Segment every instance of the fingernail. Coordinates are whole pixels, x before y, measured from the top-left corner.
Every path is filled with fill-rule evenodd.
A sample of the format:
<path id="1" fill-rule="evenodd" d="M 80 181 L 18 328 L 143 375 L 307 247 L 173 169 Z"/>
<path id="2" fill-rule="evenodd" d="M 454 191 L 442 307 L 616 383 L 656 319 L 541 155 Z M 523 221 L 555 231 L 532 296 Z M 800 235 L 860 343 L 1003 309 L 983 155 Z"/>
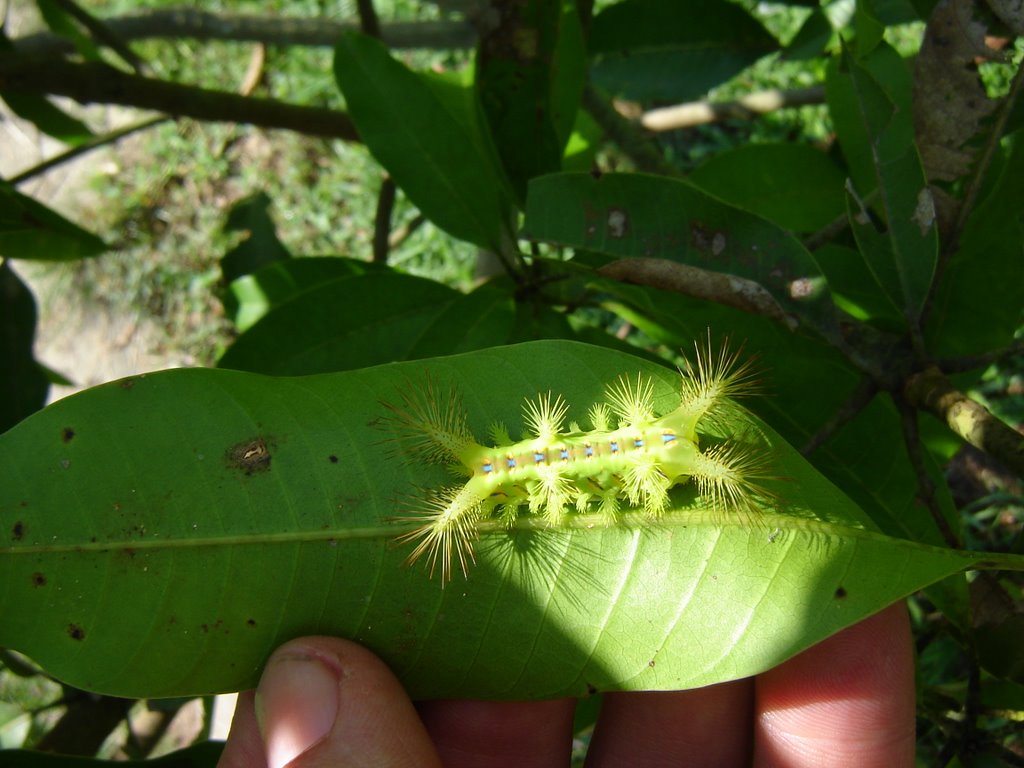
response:
<path id="1" fill-rule="evenodd" d="M 256 713 L 264 741 L 269 768 L 280 768 L 324 739 L 331 729 L 337 714 L 338 706 L 339 668 L 318 654 L 302 654 L 300 650 L 272 657 L 261 678 L 256 695 Z"/>

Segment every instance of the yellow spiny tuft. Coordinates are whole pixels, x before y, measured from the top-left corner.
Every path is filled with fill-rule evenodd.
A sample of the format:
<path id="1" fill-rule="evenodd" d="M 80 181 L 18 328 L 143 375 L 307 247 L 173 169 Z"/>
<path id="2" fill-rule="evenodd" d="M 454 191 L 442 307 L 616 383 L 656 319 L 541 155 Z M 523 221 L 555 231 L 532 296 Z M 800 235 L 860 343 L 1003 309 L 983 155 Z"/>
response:
<path id="1" fill-rule="evenodd" d="M 593 430 L 599 432 L 608 432 L 611 428 L 611 415 L 608 407 L 604 402 L 593 403 L 588 412 L 588 417 L 591 423 Z"/>
<path id="2" fill-rule="evenodd" d="M 460 395 L 455 388 L 450 388 L 442 398 L 432 380 L 428 378 L 423 389 L 411 387 L 400 393 L 401 405 L 381 402 L 392 414 L 385 419 L 385 425 L 390 428 L 394 441 L 402 444 L 407 451 L 430 463 L 449 464 L 458 464 L 462 462 L 460 455 L 474 443 L 473 436 L 469 429 Z"/>
<path id="3" fill-rule="evenodd" d="M 757 393 L 758 386 L 753 377 L 754 368 L 752 359 L 741 360 L 742 348 L 732 353 L 728 347 L 728 342 L 723 342 L 720 353 L 716 354 L 713 349 L 709 332 L 704 348 L 699 342 L 695 342 L 695 364 L 686 359 L 684 364 L 683 399 L 688 411 L 698 420 L 708 413 L 714 416 L 716 407 L 723 405 L 727 398 L 735 398 Z"/>
<path id="4" fill-rule="evenodd" d="M 507 445 L 513 442 L 507 429 L 504 423 L 500 422 L 493 422 L 489 427 L 488 433 L 493 446 L 502 446 Z"/>
<path id="5" fill-rule="evenodd" d="M 607 389 L 606 394 L 611 411 L 618 417 L 619 426 L 635 426 L 648 423 L 654 419 L 653 400 L 653 381 L 649 378 L 644 378 L 642 374 L 638 373 L 635 382 L 627 376 L 622 376 L 611 386 Z"/>
<path id="6" fill-rule="evenodd" d="M 758 482 L 771 477 L 767 472 L 768 461 L 765 454 L 752 451 L 749 446 L 736 442 L 728 442 L 713 447 L 697 455 L 692 477 L 701 496 L 706 498 L 712 508 L 722 511 L 736 511 L 741 512 L 756 511 L 756 499 L 767 499 L 773 495 Z"/>
<path id="7" fill-rule="evenodd" d="M 412 565 L 425 555 L 431 578 L 440 564 L 442 586 L 451 580 L 451 565 L 457 559 L 464 576 L 468 577 L 469 563 L 475 563 L 472 542 L 476 535 L 476 526 L 482 512 L 481 500 L 465 486 L 461 488 L 446 488 L 432 494 L 422 501 L 420 510 L 414 515 L 395 518 L 398 522 L 416 522 L 421 524 L 414 529 L 395 538 L 400 543 L 416 542 L 416 546 L 407 559 L 407 564 Z"/>
<path id="8" fill-rule="evenodd" d="M 525 400 L 523 410 L 526 425 L 532 436 L 537 438 L 540 442 L 546 444 L 551 442 L 559 435 L 568 407 L 560 395 L 555 397 L 553 402 L 551 392 L 539 394 L 535 400 Z"/>
<path id="9" fill-rule="evenodd" d="M 623 488 L 631 505 L 641 507 L 645 513 L 652 517 L 660 517 L 668 503 L 668 491 L 670 482 L 660 470 L 657 459 L 651 454 L 638 454 L 624 474 L 623 481 Z"/>

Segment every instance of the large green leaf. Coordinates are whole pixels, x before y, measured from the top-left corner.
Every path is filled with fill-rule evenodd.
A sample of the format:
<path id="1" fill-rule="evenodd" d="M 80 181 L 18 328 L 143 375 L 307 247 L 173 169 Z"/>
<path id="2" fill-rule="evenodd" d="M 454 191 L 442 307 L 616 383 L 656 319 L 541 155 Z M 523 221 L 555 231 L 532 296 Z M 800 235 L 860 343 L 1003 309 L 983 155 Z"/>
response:
<path id="1" fill-rule="evenodd" d="M 244 238 L 221 258 L 221 270 L 224 280 L 229 283 L 242 276 L 249 275 L 270 264 L 291 258 L 291 254 L 276 235 L 276 227 L 269 211 L 272 200 L 265 192 L 258 192 L 235 203 L 229 211 L 224 227 L 225 232 L 244 232 Z"/>
<path id="2" fill-rule="evenodd" d="M 960 239 L 960 247 L 945 266 L 933 300 L 930 324 L 925 328 L 930 352 L 937 357 L 971 356 L 1000 349 L 1009 344 L 1024 319 L 1024 279 L 1021 268 L 1024 263 L 1024 213 L 1020 202 L 1024 197 L 1024 131 L 1007 140 L 1008 157 L 989 193 L 972 213 Z"/>
<path id="3" fill-rule="evenodd" d="M 683 486 L 658 524 L 631 513 L 609 527 L 597 516 L 571 514 L 563 527 L 549 528 L 527 514 L 509 531 L 497 522 L 482 527 L 470 576 L 442 588 L 419 567 L 403 567 L 408 548 L 394 545 L 401 498 L 453 480 L 442 467 L 404 463 L 379 427 L 388 401 L 427 380 L 462 391 L 470 424 L 480 432 L 494 419 L 516 425 L 522 396 L 553 389 L 572 403 L 568 417 L 578 419 L 618 374 L 642 371 L 654 377 L 658 410 L 674 408 L 680 395 L 677 373 L 612 351 L 566 342 L 541 342 L 442 359 L 303 378 L 272 378 L 225 370 L 178 370 L 126 379 L 60 401 L 0 436 L 0 616 L 0 644 L 26 652 L 56 677 L 82 688 L 129 696 L 172 696 L 252 687 L 269 652 L 287 638 L 318 632 L 354 638 L 384 657 L 415 697 L 550 698 L 602 690 L 679 689 L 753 675 L 935 580 L 969 567 L 1024 567 L 1019 557 L 941 550 L 868 531 L 862 512 L 765 427 L 780 500 L 757 515 L 713 513 L 694 501 L 692 486 Z M 750 430 L 748 418 L 738 414 L 722 420 L 721 431 Z"/>
<path id="4" fill-rule="evenodd" d="M 0 257 L 53 261 L 67 261 L 96 255 L 105 250 L 106 246 L 102 240 L 69 221 L 54 211 L 15 190 L 11 185 L 0 182 Z"/>
<path id="5" fill-rule="evenodd" d="M 219 360 L 219 367 L 279 375 L 301 375 L 358 368 L 391 360 L 405 359 L 434 323 L 461 294 L 436 282 L 390 271 L 382 270 L 367 274 L 348 273 L 310 284 L 307 289 L 293 293 L 271 309 L 241 335 Z"/>
<path id="6" fill-rule="evenodd" d="M 827 338 L 836 334 L 836 318 L 827 283 L 813 257 L 793 235 L 755 215 L 726 204 L 684 181 L 643 174 L 603 174 L 563 173 L 543 177 L 530 181 L 524 233 L 531 238 L 622 257 L 654 257 L 748 278 L 766 288 L 787 313 L 806 322 L 813 330 Z"/>
<path id="7" fill-rule="evenodd" d="M 501 171 L 489 137 L 481 127 L 471 89 L 413 72 L 391 57 L 381 42 L 354 32 L 343 35 L 335 50 L 334 73 L 362 139 L 415 205 L 435 224 L 457 237 L 498 252 L 510 250 L 513 209 L 507 183 Z"/>
<path id="8" fill-rule="evenodd" d="M 591 69 L 591 81 L 615 94 L 638 100 L 689 100 L 730 79 L 763 55 L 777 48 L 777 41 L 739 5 L 721 0 L 626 0 L 605 7 L 593 18 L 588 44 L 594 62 Z"/>
<path id="9" fill-rule="evenodd" d="M 844 176 L 836 164 L 824 153 L 807 144 L 787 144 L 748 144 L 716 154 L 689 175 L 689 181 L 709 193 L 731 204 L 757 214 L 784 228 L 799 232 L 810 232 L 824 227 L 846 211 L 843 190 Z"/>
<path id="10" fill-rule="evenodd" d="M 883 41 L 861 59 L 844 51 L 840 64 L 829 69 L 828 98 L 843 151 L 849 160 L 855 184 L 849 195 L 850 220 L 860 251 L 878 283 L 910 322 L 916 326 L 932 285 L 938 257 L 938 239 L 934 203 L 915 144 L 909 70 L 896 52 Z M 881 212 L 883 220 L 876 224 L 871 207 Z"/>
<path id="11" fill-rule="evenodd" d="M 231 281 L 224 299 L 225 306 L 239 331 L 246 331 L 270 310 L 286 302 L 301 293 L 333 280 L 374 272 L 387 271 L 383 264 L 342 257 L 300 257 L 274 261 L 250 274 L 245 274 Z"/>

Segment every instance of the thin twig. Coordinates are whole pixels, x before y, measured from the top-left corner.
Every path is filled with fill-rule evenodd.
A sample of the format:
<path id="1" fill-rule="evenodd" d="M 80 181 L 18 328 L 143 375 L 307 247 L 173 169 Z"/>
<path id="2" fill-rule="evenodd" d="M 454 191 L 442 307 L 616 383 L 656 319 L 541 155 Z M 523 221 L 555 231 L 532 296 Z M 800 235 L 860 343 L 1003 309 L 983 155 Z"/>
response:
<path id="1" fill-rule="evenodd" d="M 962 544 L 942 512 L 934 486 L 925 464 L 917 421 L 917 411 L 906 402 L 896 398 L 896 403 L 900 413 L 904 440 L 907 453 L 917 481 L 919 496 L 928 509 L 936 526 L 950 548 L 961 549 Z"/>
<path id="2" fill-rule="evenodd" d="M 391 221 L 396 195 L 396 186 L 392 178 L 388 175 L 383 175 L 375 214 L 374 227 L 374 234 L 372 246 L 372 261 L 383 264 L 387 262 L 389 251 L 389 240 Z"/>
<path id="3" fill-rule="evenodd" d="M 879 390 L 877 383 L 867 376 L 861 378 L 855 390 L 833 415 L 800 449 L 800 453 L 804 456 L 808 456 L 820 447 L 846 424 L 853 420 L 870 402 Z"/>
<path id="4" fill-rule="evenodd" d="M 747 120 L 782 109 L 825 103 L 825 90 L 823 86 L 813 86 L 808 88 L 785 91 L 775 89 L 753 92 L 732 101 L 700 101 L 653 109 L 643 113 L 638 121 L 647 130 L 658 132 L 691 127 L 732 119 Z"/>
<path id="5" fill-rule="evenodd" d="M 307 135 L 359 141 L 358 133 L 347 114 L 330 109 L 295 105 L 269 99 L 258 99 L 224 91 L 205 89 L 126 73 L 100 62 L 76 63 L 57 59 L 9 54 L 0 57 L 0 90 L 66 96 L 84 104 L 91 103 L 117 104 L 162 112 L 178 117 L 185 116 L 205 121 L 227 121 L 251 124 L 266 128 L 286 129 Z"/>
<path id="6" fill-rule="evenodd" d="M 37 164 L 8 179 L 10 183 L 16 185 L 32 179 L 80 156 L 101 147 L 115 143 L 121 139 L 134 133 L 148 129 L 171 119 L 168 115 L 157 115 L 102 135 L 96 136 L 44 161 Z"/>
<path id="7" fill-rule="evenodd" d="M 1024 338 L 1013 342 L 1005 348 L 978 355 L 955 358 L 941 359 L 935 362 L 938 368 L 948 374 L 969 371 L 1009 359 L 1015 356 L 1024 354 Z"/>
<path id="8" fill-rule="evenodd" d="M 608 101 L 593 88 L 587 85 L 583 93 L 583 106 L 599 125 L 610 140 L 617 144 L 623 153 L 630 157 L 640 170 L 663 175 L 677 175 L 677 171 L 665 160 L 662 154 L 653 144 L 649 136 L 635 123 L 621 116 Z"/>
<path id="9" fill-rule="evenodd" d="M 104 21 L 95 17 L 72 0 L 55 0 L 56 4 L 70 16 L 79 22 L 93 37 L 97 42 L 108 47 L 119 55 L 138 74 L 142 74 L 146 68 L 143 60 L 115 33 L 110 29 Z"/>
<path id="10" fill-rule="evenodd" d="M 225 14 L 221 15 L 193 8 L 179 8 L 152 11 L 104 19 L 104 23 L 110 31 L 124 41 L 151 39 L 181 39 L 254 42 L 277 46 L 334 47 L 342 32 L 359 28 L 356 23 L 325 18 L 306 18 Z M 390 48 L 406 49 L 410 48 L 447 50 L 471 48 L 476 42 L 476 31 L 468 21 L 438 21 L 434 22 L 402 22 L 381 25 L 381 37 Z M 48 32 L 39 32 L 12 40 L 17 50 L 27 53 L 43 54 L 51 56 L 75 52 L 73 45 L 65 39 Z"/>
<path id="11" fill-rule="evenodd" d="M 394 250 L 413 234 L 427 222 L 426 216 L 421 213 L 417 213 L 408 223 L 395 229 L 390 235 L 389 240 L 389 247 Z"/>

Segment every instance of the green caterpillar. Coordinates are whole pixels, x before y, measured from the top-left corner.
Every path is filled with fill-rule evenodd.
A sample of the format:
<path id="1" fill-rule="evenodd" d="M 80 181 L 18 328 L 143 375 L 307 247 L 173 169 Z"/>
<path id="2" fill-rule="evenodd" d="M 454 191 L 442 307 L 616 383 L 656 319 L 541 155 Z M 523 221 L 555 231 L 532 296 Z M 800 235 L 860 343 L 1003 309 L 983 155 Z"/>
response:
<path id="1" fill-rule="evenodd" d="M 702 449 L 699 426 L 720 416 L 730 407 L 729 400 L 753 390 L 749 364 L 725 349 L 715 358 L 709 348 L 697 347 L 696 364 L 686 363 L 678 408 L 659 417 L 653 410 L 653 382 L 640 375 L 620 378 L 606 389 L 606 401 L 591 406 L 588 415 L 593 428 L 584 432 L 575 422 L 562 431 L 568 407 L 561 397 L 546 392 L 524 402 L 523 414 L 528 437 L 514 443 L 503 428 L 492 428 L 493 447 L 478 443 L 469 429 L 459 395 L 454 389 L 442 398 L 430 382 L 421 394 L 401 394 L 401 405 L 382 403 L 391 413 L 388 422 L 397 441 L 419 460 L 450 465 L 469 476 L 464 485 L 429 492 L 402 521 L 419 524 L 397 538 L 399 542 L 416 544 L 407 561 L 411 564 L 425 556 L 432 577 L 439 565 L 443 584 L 450 580 L 454 561 L 467 576 L 480 520 L 495 518 L 511 527 L 524 510 L 555 527 L 571 509 L 580 514 L 594 508 L 612 523 L 625 503 L 657 520 L 668 506 L 670 488 L 691 480 L 709 507 L 725 510 L 750 510 L 755 499 L 767 494 L 757 481 L 764 477 L 765 455 L 750 449 L 749 442 L 728 441 Z"/>

